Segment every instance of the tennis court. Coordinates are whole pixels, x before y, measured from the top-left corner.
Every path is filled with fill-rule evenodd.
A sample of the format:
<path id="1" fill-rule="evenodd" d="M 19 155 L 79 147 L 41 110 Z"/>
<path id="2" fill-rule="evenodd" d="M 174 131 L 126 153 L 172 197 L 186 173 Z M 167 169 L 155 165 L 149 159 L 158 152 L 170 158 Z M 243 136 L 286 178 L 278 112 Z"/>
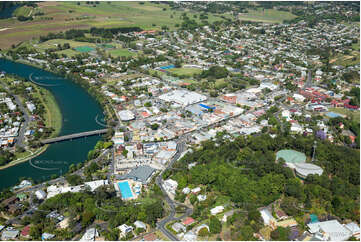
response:
<path id="1" fill-rule="evenodd" d="M 95 49 L 89 46 L 80 46 L 73 49 L 77 50 L 76 51 L 84 53 L 90 52 L 94 50 Z"/>

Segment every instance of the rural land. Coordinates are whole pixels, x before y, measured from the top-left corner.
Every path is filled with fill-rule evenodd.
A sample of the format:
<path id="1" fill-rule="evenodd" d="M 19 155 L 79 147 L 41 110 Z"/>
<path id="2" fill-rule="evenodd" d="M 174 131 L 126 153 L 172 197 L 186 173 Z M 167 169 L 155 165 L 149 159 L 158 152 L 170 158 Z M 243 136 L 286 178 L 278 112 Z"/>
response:
<path id="1" fill-rule="evenodd" d="M 360 2 L 354 1 L 160 1 L 74 1 L 0 2 L 0 237 L 2 241 L 48 240 L 67 241 L 360 241 Z"/>

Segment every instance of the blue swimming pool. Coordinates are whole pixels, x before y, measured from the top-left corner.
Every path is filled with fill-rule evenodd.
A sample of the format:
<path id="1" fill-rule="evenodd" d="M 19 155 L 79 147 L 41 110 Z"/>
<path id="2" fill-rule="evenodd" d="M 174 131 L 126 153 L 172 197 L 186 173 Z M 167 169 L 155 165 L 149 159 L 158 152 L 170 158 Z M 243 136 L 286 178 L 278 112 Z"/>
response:
<path id="1" fill-rule="evenodd" d="M 325 114 L 327 115 L 327 116 L 331 118 L 340 117 L 341 117 L 343 116 L 337 113 L 331 112 L 329 112 Z"/>
<path id="2" fill-rule="evenodd" d="M 123 199 L 132 198 L 133 196 L 130 186 L 128 181 L 123 181 L 125 182 L 118 182 L 119 190 L 120 188 L 121 194 Z"/>
<path id="3" fill-rule="evenodd" d="M 175 65 L 170 65 L 161 67 L 159 68 L 163 70 L 175 68 Z"/>

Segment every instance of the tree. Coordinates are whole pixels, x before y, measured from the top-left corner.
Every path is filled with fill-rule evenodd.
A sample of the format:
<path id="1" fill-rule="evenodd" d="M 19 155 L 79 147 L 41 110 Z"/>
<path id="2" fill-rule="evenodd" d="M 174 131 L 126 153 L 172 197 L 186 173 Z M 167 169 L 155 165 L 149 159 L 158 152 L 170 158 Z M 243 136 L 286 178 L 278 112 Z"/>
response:
<path id="1" fill-rule="evenodd" d="M 289 240 L 288 236 L 290 231 L 288 228 L 284 228 L 279 226 L 279 227 L 271 232 L 271 238 L 274 240 L 283 241 L 287 241 Z"/>
<path id="2" fill-rule="evenodd" d="M 83 179 L 78 175 L 74 174 L 75 175 L 68 175 L 65 177 L 68 183 L 72 186 L 79 185 L 83 183 Z"/>
<path id="3" fill-rule="evenodd" d="M 209 235 L 209 232 L 207 228 L 205 227 L 203 228 L 200 230 L 199 229 L 198 235 L 201 237 L 205 237 Z"/>
<path id="4" fill-rule="evenodd" d="M 220 233 L 222 229 L 222 225 L 220 221 L 217 217 L 213 216 L 210 217 L 210 222 L 209 229 L 210 227 L 210 232 L 214 234 Z"/>

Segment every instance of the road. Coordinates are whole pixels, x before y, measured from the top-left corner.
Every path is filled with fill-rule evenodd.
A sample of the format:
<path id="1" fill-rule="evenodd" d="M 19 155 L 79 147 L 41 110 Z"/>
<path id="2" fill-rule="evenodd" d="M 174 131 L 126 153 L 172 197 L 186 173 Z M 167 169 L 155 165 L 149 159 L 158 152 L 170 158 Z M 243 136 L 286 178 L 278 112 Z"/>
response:
<path id="1" fill-rule="evenodd" d="M 66 181 L 65 177 L 61 177 L 36 185 L 16 191 L 16 193 L 31 192 L 41 189 L 48 185 L 53 185 L 58 183 L 62 183 Z M 109 153 L 113 149 L 108 149 L 103 151 L 98 157 L 93 160 L 86 163 L 85 166 L 80 169 L 79 169 L 72 173 L 74 175 L 78 175 L 82 176 L 84 169 L 92 163 L 94 162 L 98 162 L 103 156 Z M 26 211 L 22 214 L 18 216 L 8 220 L 6 222 L 7 225 L 11 224 L 16 221 L 21 219 L 25 216 L 29 215 L 35 212 L 37 209 L 35 206 L 31 205 L 31 207 Z"/>
<path id="2" fill-rule="evenodd" d="M 19 108 L 24 115 L 25 122 L 24 120 L 24 122 L 21 126 L 17 139 L 17 145 L 24 148 L 25 147 L 24 142 L 24 135 L 29 122 L 30 122 L 30 116 L 27 109 L 25 108 L 17 95 L 13 94 L 12 93 L 8 87 L 7 85 L 2 82 L 0 82 L 1 85 L 9 92 L 12 97 L 14 97 L 16 103 Z"/>
<path id="3" fill-rule="evenodd" d="M 163 186 L 163 181 L 162 176 L 165 171 L 170 168 L 171 168 L 174 163 L 178 160 L 181 155 L 185 150 L 186 146 L 185 143 L 181 142 L 177 145 L 177 152 L 176 154 L 171 160 L 168 164 L 166 168 L 160 173 L 156 179 L 156 183 L 160 188 L 164 195 L 165 200 L 168 204 L 170 208 L 170 214 L 165 218 L 159 222 L 157 223 L 156 227 L 171 240 L 174 241 L 179 241 L 179 239 L 169 231 L 166 229 L 165 225 L 170 222 L 176 220 L 182 219 L 186 217 L 191 215 L 194 211 L 192 209 L 187 207 L 185 214 L 180 217 L 175 217 L 176 211 L 175 212 L 176 205 L 180 203 L 178 203 L 172 200 L 168 195 Z"/>

